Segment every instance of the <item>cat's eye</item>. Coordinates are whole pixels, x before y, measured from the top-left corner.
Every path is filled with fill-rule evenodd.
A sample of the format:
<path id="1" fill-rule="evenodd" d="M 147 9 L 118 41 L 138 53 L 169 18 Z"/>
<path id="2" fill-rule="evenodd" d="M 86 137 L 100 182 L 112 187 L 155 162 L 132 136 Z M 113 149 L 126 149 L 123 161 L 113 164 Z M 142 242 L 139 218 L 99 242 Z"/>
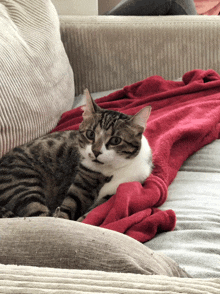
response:
<path id="1" fill-rule="evenodd" d="M 119 145 L 121 143 L 122 139 L 119 137 L 113 137 L 109 140 L 109 144 L 114 145 Z"/>
<path id="2" fill-rule="evenodd" d="M 91 130 L 87 130 L 86 133 L 86 137 L 90 140 L 94 140 L 95 138 L 95 132 Z"/>

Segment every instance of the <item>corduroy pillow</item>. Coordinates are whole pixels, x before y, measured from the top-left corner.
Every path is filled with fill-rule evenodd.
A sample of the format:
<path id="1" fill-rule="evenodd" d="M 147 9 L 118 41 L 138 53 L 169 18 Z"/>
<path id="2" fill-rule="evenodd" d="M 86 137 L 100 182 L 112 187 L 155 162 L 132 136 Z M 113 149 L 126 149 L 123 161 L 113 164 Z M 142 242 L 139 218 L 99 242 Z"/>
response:
<path id="1" fill-rule="evenodd" d="M 55 127 L 62 113 L 70 109 L 74 100 L 74 89 L 73 72 L 61 40 L 60 35 L 59 19 L 55 8 L 50 0 L 12 0 L 8 1 L 0 0 L 0 157 L 12 148 L 21 144 L 25 143 L 50 131 Z"/>
<path id="2" fill-rule="evenodd" d="M 34 217 L 30 218 L 3 218 L 0 222 L 0 264 L 9 264 L 72 269 L 98 270 L 112 272 L 123 272 L 136 273 L 150 275 L 155 274 L 180 277 L 186 277 L 189 275 L 177 265 L 174 261 L 162 254 L 158 254 L 132 238 L 117 232 L 73 221 L 49 217 Z"/>

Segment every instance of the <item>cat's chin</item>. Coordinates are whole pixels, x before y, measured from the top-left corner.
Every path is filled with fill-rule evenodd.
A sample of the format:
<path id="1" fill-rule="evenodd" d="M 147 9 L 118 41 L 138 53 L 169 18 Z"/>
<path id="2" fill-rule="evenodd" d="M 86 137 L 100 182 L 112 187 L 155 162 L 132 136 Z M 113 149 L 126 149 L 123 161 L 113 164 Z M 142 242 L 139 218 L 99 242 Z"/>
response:
<path id="1" fill-rule="evenodd" d="M 92 160 L 92 162 L 102 165 L 105 164 L 97 159 L 93 159 L 95 160 Z"/>
<path id="2" fill-rule="evenodd" d="M 115 166 L 111 163 L 113 162 L 102 162 L 96 159 L 85 158 L 82 160 L 82 164 L 86 167 L 92 170 L 97 172 L 101 172 L 103 175 L 107 176 L 111 176 L 113 171 L 115 168 Z"/>

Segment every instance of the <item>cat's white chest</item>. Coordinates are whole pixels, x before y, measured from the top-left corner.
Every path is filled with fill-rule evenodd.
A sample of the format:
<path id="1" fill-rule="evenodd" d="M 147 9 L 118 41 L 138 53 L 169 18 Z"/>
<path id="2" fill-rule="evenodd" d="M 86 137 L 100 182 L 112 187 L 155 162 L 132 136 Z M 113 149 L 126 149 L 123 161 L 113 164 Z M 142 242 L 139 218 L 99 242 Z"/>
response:
<path id="1" fill-rule="evenodd" d="M 119 185 L 123 183 L 137 181 L 143 183 L 148 176 L 150 175 L 152 167 L 151 160 L 151 150 L 147 141 L 145 137 L 143 135 L 141 149 L 138 155 L 133 159 L 129 161 L 128 160 L 128 164 L 124 166 L 113 171 L 113 177 L 110 182 L 105 184 L 100 191 L 98 197 L 97 201 L 98 200 L 106 196 L 107 195 L 111 195 L 115 194 Z"/>

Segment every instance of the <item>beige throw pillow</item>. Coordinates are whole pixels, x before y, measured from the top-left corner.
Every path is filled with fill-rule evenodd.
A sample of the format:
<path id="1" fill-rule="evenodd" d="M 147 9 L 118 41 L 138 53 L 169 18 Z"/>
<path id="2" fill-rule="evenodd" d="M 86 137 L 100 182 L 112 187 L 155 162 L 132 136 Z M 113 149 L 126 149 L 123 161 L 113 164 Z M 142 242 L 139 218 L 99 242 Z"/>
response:
<path id="1" fill-rule="evenodd" d="M 135 273 L 149 275 L 161 275 L 181 277 L 188 277 L 188 274 L 183 270 L 172 260 L 164 255 L 153 251 L 144 245 L 132 238 L 117 232 L 78 222 L 49 217 L 33 217 L 31 218 L 3 218 L 0 222 L 0 264 L 9 264 L 33 266 L 72 269 L 97 270 L 112 272 L 118 272 Z"/>
<path id="2" fill-rule="evenodd" d="M 50 0 L 17 0 L 6 1 L 0 0 L 0 157 L 9 150 L 14 147 L 29 141 L 46 133 L 53 129 L 56 125 L 62 113 L 70 109 L 74 101 L 74 88 L 73 73 L 61 40 L 60 35 L 59 19 L 55 8 Z"/>

